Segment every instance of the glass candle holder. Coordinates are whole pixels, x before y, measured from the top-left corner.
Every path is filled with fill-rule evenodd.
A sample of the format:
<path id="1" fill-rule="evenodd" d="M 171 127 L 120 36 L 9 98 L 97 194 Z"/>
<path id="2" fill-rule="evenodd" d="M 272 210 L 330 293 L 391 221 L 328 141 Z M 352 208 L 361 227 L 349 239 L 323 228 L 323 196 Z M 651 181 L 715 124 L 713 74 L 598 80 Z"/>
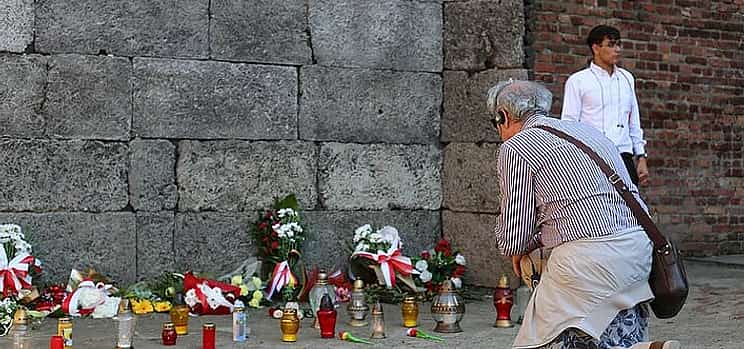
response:
<path id="1" fill-rule="evenodd" d="M 216 341 L 216 328 L 214 323 L 206 323 L 203 325 L 202 342 L 202 349 L 215 349 Z"/>
<path id="2" fill-rule="evenodd" d="M 368 322 L 366 318 L 368 314 L 369 308 L 365 300 L 364 289 L 364 284 L 362 280 L 358 279 L 354 282 L 351 294 L 351 299 L 347 307 L 347 311 L 349 315 L 349 325 L 356 327 L 367 326 Z"/>
<path id="3" fill-rule="evenodd" d="M 378 301 L 374 306 L 371 315 L 370 326 L 372 331 L 371 338 L 377 339 L 381 339 L 386 338 L 384 320 L 384 315 L 382 306 Z"/>
<path id="4" fill-rule="evenodd" d="M 414 297 L 406 297 L 403 302 L 401 307 L 403 326 L 409 328 L 413 327 L 417 327 L 417 321 L 419 313 L 419 308 L 417 303 Z"/>
<path id="5" fill-rule="evenodd" d="M 163 346 L 172 346 L 176 345 L 177 335 L 174 324 L 171 322 L 165 322 L 162 327 L 162 331 L 161 336 Z"/>
<path id="6" fill-rule="evenodd" d="M 322 296 L 320 308 L 316 313 L 319 324 L 321 337 L 324 338 L 334 338 L 335 334 L 335 328 L 337 316 L 337 312 L 328 294 Z"/>
<path id="7" fill-rule="evenodd" d="M 452 333 L 463 332 L 459 324 L 465 312 L 465 306 L 461 298 L 453 287 L 450 280 L 446 280 L 440 289 L 439 294 L 433 298 L 431 308 L 431 313 L 437 324 L 433 331 L 445 333 Z"/>
<path id="8" fill-rule="evenodd" d="M 284 312 L 280 321 L 280 327 L 282 334 L 282 341 L 287 342 L 297 342 L 297 334 L 299 331 L 300 325 L 300 321 L 297 315 L 297 310 L 290 308 L 286 308 Z"/>
<path id="9" fill-rule="evenodd" d="M 172 323 L 174 324 L 175 330 L 178 335 L 188 335 L 188 326 L 189 314 L 188 316 L 190 310 L 188 306 L 184 304 L 180 304 L 172 307 L 170 311 L 170 315 Z"/>

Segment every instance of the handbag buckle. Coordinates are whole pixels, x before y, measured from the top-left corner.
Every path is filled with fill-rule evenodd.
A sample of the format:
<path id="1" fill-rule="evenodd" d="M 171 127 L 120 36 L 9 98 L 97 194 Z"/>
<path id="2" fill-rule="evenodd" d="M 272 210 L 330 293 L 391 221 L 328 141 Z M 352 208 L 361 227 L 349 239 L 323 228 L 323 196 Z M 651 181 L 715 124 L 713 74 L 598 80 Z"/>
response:
<path id="1" fill-rule="evenodd" d="M 609 178 L 610 181 L 613 185 L 617 183 L 622 180 L 621 179 L 620 177 L 617 173 L 613 173 Z"/>
<path id="2" fill-rule="evenodd" d="M 671 251 L 671 247 L 669 243 L 666 243 L 664 246 L 659 249 L 657 249 L 657 253 L 659 253 L 665 255 L 669 255 Z"/>

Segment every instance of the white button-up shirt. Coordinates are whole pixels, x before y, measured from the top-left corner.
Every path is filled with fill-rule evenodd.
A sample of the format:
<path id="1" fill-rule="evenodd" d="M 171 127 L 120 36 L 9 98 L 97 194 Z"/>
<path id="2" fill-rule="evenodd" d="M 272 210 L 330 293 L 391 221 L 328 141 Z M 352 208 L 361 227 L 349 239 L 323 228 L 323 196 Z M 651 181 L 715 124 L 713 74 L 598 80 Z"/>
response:
<path id="1" fill-rule="evenodd" d="M 577 121 L 589 124 L 599 130 L 614 143 L 621 153 L 629 153 L 637 155 L 646 154 L 645 147 L 646 142 L 643 137 L 643 131 L 640 124 L 639 110 L 634 85 L 634 78 L 630 72 L 616 66 L 612 75 L 592 62 L 589 67 L 571 75 L 565 85 L 563 105 L 561 119 Z"/>

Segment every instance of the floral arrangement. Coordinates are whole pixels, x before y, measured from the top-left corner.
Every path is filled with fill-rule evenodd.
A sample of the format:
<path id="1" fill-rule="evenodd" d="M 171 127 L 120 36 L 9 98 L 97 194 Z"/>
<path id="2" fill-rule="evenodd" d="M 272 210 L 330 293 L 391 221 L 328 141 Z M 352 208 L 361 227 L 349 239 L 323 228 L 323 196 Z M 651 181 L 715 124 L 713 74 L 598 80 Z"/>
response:
<path id="1" fill-rule="evenodd" d="M 164 272 L 154 280 L 146 281 L 141 281 L 129 287 L 123 292 L 122 297 L 129 299 L 132 305 L 132 311 L 139 315 L 154 312 L 169 312 L 175 301 L 176 294 L 183 292 L 183 281 L 184 275 L 171 272 Z"/>
<path id="2" fill-rule="evenodd" d="M 461 253 L 453 250 L 449 241 L 445 239 L 441 239 L 434 249 L 422 251 L 419 256 L 413 258 L 415 269 L 413 273 L 416 284 L 424 287 L 429 295 L 434 295 L 446 280 L 451 280 L 455 288 L 462 288 L 462 278 L 466 270 L 466 259 Z"/>
<path id="3" fill-rule="evenodd" d="M 383 284 L 389 289 L 397 287 L 398 280 L 412 290 L 416 291 L 416 286 L 411 278 L 411 274 L 413 270 L 411 260 L 400 253 L 402 245 L 397 229 L 390 226 L 385 226 L 378 230 L 374 230 L 371 225 L 367 224 L 356 229 L 353 236 L 354 250 L 351 256 L 351 267 L 353 274 L 363 279 L 366 284 Z M 372 269 L 373 275 L 368 271 Z"/>
<path id="4" fill-rule="evenodd" d="M 286 302 L 295 299 L 300 295 L 307 292 L 306 287 L 307 274 L 301 259 L 302 244 L 306 236 L 306 232 L 302 225 L 298 202 L 294 195 L 290 195 L 280 200 L 276 200 L 273 208 L 262 215 L 252 227 L 252 236 L 258 248 L 258 258 L 263 262 L 261 279 L 268 279 L 268 299 L 272 299 L 275 294 L 279 294 L 282 300 Z"/>
<path id="5" fill-rule="evenodd" d="M 184 298 L 185 303 L 191 308 L 191 313 L 202 315 L 221 315 L 230 314 L 233 309 L 233 305 L 240 295 L 240 288 L 230 284 L 210 279 L 198 277 L 189 272 L 184 275 L 183 288 L 185 293 Z"/>
<path id="6" fill-rule="evenodd" d="M 18 307 L 36 299 L 39 295 L 37 290 L 32 285 L 32 273 L 41 272 L 41 262 L 31 255 L 33 247 L 25 240 L 25 236 L 20 226 L 13 224 L 1 224 L 0 229 L 0 243 L 2 247 L 0 251 L 0 336 L 7 334 L 12 324 L 13 316 Z"/>

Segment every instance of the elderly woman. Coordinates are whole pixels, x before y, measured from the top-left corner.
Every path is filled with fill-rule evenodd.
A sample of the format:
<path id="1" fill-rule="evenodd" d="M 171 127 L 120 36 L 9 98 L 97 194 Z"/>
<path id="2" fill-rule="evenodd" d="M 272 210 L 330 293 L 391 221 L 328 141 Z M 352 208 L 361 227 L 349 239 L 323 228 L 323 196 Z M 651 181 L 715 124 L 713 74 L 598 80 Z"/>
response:
<path id="1" fill-rule="evenodd" d="M 495 233 L 501 253 L 512 256 L 515 274 L 520 275 L 519 260 L 525 255 L 538 248 L 551 248 L 552 252 L 525 312 L 523 323 L 513 345 L 517 348 L 679 348 L 679 342 L 646 342 L 649 312 L 645 303 L 653 298 L 648 282 L 652 257 L 652 243 L 620 195 L 597 165 L 581 150 L 568 141 L 536 126 L 545 126 L 559 130 L 584 142 L 615 170 L 645 208 L 618 152 L 612 142 L 590 126 L 548 117 L 552 96 L 548 90 L 536 83 L 527 81 L 500 82 L 488 92 L 488 108 L 504 143 L 500 147 L 498 162 L 501 194 L 501 211 Z"/>

